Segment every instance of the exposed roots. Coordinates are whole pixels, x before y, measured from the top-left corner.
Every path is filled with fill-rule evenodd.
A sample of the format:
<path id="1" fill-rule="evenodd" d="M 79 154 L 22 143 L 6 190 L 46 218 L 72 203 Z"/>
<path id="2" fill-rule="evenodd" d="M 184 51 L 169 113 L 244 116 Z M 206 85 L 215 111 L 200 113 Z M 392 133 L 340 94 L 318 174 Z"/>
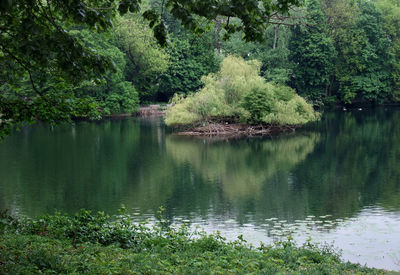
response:
<path id="1" fill-rule="evenodd" d="M 209 124 L 202 126 L 197 127 L 182 131 L 177 133 L 178 135 L 195 136 L 230 136 L 234 137 L 239 136 L 257 136 L 270 135 L 275 133 L 295 131 L 298 126 L 287 126 L 267 125 L 263 124 L 257 125 L 237 124 L 221 123 L 209 123 Z"/>

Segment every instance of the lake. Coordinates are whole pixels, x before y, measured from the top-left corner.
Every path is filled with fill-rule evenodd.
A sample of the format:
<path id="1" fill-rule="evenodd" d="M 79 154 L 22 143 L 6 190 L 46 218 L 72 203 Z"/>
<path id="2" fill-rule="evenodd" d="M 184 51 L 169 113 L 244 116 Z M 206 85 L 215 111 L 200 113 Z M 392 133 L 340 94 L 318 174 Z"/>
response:
<path id="1" fill-rule="evenodd" d="M 0 145 L 0 209 L 8 209 L 13 213 L 35 216 L 58 210 L 72 214 L 81 208 L 104 211 L 113 215 L 123 205 L 139 219 L 152 219 L 161 205 L 165 208 L 165 214 L 173 224 L 189 220 L 192 227 L 199 226 L 209 233 L 219 231 L 230 240 L 242 235 L 245 240 L 256 245 L 286 238 L 291 235 L 300 245 L 310 238 L 312 242 L 332 244 L 342 251 L 343 259 L 373 267 L 400 271 L 400 109 L 390 108 L 327 112 L 320 122 L 311 124 L 295 132 L 278 136 L 234 139 L 230 140 L 176 136 L 165 126 L 160 118 L 145 119 L 131 118 L 69 124 L 53 127 L 43 124 L 28 126 L 6 138 Z"/>

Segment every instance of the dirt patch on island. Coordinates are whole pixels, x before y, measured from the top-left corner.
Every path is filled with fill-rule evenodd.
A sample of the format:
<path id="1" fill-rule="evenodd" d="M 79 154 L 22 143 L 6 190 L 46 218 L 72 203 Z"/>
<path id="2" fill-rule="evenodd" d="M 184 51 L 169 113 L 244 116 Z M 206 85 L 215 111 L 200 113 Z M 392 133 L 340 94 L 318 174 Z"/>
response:
<path id="1" fill-rule="evenodd" d="M 287 126 L 265 125 L 253 125 L 232 123 L 212 123 L 202 126 L 196 127 L 178 132 L 177 135 L 194 136 L 208 136 L 212 137 L 217 136 L 229 137 L 246 136 L 258 136 L 271 135 L 284 132 L 293 132 L 299 126 Z"/>

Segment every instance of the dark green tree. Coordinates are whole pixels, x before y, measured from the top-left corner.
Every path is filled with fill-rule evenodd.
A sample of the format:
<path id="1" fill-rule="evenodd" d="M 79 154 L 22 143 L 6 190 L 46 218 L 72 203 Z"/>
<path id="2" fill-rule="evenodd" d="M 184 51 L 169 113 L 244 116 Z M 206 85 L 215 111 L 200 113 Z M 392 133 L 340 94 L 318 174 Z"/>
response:
<path id="1" fill-rule="evenodd" d="M 362 0 L 358 2 L 360 9 L 360 17 L 356 27 L 363 32 L 365 42 L 362 53 L 358 57 L 364 66 L 359 75 L 355 76 L 352 82 L 353 90 L 365 100 L 381 103 L 386 100 L 391 92 L 391 67 L 392 57 L 390 54 L 390 41 L 383 29 L 383 17 L 372 2 Z"/>
<path id="2" fill-rule="evenodd" d="M 325 9 L 329 19 L 330 33 L 333 38 L 336 50 L 338 54 L 335 65 L 335 77 L 333 87 L 333 92 L 338 96 L 339 100 L 345 103 L 364 102 L 370 102 L 381 103 L 390 98 L 391 90 L 391 72 L 392 56 L 390 52 L 390 41 L 383 29 L 383 19 L 381 14 L 371 1 L 356 1 L 334 0 L 325 5 Z"/>
<path id="3" fill-rule="evenodd" d="M 111 34 L 99 34 L 86 29 L 70 31 L 71 33 L 79 37 L 84 43 L 85 47 L 91 48 L 95 50 L 103 56 L 113 61 L 114 65 L 114 70 L 110 70 L 105 73 L 101 81 L 91 81 L 85 80 L 73 89 L 75 96 L 80 98 L 91 97 L 98 105 L 99 111 L 102 115 L 106 115 L 124 113 L 132 113 L 137 111 L 139 102 L 138 98 L 138 94 L 132 83 L 125 78 L 127 67 L 127 57 L 116 45 L 117 43 L 115 35 Z"/>
<path id="4" fill-rule="evenodd" d="M 137 12 L 139 8 L 137 0 L 122 1 L 117 4 L 110 0 L 86 1 L 63 1 L 59 0 L 45 1 L 37 1 L 25 0 L 21 1 L 1 0 L 0 5 L 0 137 L 9 130 L 11 125 L 27 121 L 32 122 L 37 119 L 53 122 L 69 119 L 74 116 L 88 116 L 90 112 L 96 117 L 97 107 L 90 98 L 75 98 L 71 90 L 85 80 L 97 81 L 107 70 L 113 69 L 112 61 L 94 50 L 86 47 L 81 39 L 67 31 L 76 25 L 89 28 L 95 31 L 103 31 L 112 27 L 112 20 L 117 13 Z M 30 90 L 26 87 L 29 82 Z"/>
<path id="5" fill-rule="evenodd" d="M 393 57 L 391 73 L 392 73 L 392 96 L 395 101 L 400 101 L 400 2 L 395 0 L 377 0 L 376 5 L 382 13 L 384 21 L 384 29 L 387 35 L 391 41 L 391 45 L 390 52 Z"/>
<path id="6" fill-rule="evenodd" d="M 330 78 L 333 73 L 333 66 L 336 53 L 331 39 L 327 33 L 327 27 L 326 18 L 321 8 L 319 0 L 310 0 L 306 2 L 307 9 L 306 24 L 298 25 L 293 27 L 289 45 L 290 52 L 289 59 L 295 64 L 291 78 L 291 84 L 297 91 L 301 95 L 311 100 L 317 105 L 321 103 L 325 97 L 329 95 L 329 90 Z"/>
<path id="7" fill-rule="evenodd" d="M 171 63 L 167 71 L 160 76 L 157 96 L 157 100 L 162 101 L 166 101 L 172 97 L 175 93 L 184 94 L 195 92 L 200 89 L 203 85 L 201 77 L 218 70 L 219 66 L 219 59 L 216 55 L 214 50 L 213 35 L 209 32 L 200 36 L 196 36 L 189 32 L 181 29 L 179 33 L 171 33 L 171 42 L 167 50 L 170 55 L 170 59 Z"/>

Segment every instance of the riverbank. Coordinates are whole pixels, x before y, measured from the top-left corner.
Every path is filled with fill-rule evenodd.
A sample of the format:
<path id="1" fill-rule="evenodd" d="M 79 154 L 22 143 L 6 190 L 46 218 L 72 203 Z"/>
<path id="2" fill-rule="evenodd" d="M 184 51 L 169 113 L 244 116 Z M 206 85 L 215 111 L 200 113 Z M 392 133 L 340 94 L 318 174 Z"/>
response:
<path id="1" fill-rule="evenodd" d="M 152 104 L 150 105 L 140 106 L 138 115 L 142 117 L 160 117 L 165 116 L 166 109 L 170 106 L 167 104 L 161 105 L 163 104 Z"/>
<path id="2" fill-rule="evenodd" d="M 167 104 L 152 104 L 150 105 L 144 105 L 139 107 L 138 111 L 137 111 L 133 113 L 123 113 L 104 115 L 101 116 L 102 119 L 115 119 L 129 117 L 164 117 L 165 115 L 166 109 L 170 106 Z M 87 118 L 74 118 L 77 120 L 87 120 Z"/>
<path id="3" fill-rule="evenodd" d="M 228 242 L 219 235 L 208 235 L 202 232 L 192 232 L 184 225 L 173 229 L 167 221 L 160 217 L 154 226 L 134 223 L 129 215 L 107 216 L 102 213 L 93 214 L 84 210 L 73 216 L 58 214 L 33 219 L 8 216 L 2 212 L 0 229 L 0 274 L 58 273 L 101 274 L 109 273 L 128 274 L 271 274 L 279 273 L 288 274 L 300 273 L 305 274 L 390 274 L 390 272 L 363 267 L 357 264 L 341 262 L 339 255 L 329 247 L 317 247 L 309 242 L 299 248 L 290 240 L 269 246 L 262 245 L 257 248 L 250 246 L 239 236 L 237 241 Z"/>

